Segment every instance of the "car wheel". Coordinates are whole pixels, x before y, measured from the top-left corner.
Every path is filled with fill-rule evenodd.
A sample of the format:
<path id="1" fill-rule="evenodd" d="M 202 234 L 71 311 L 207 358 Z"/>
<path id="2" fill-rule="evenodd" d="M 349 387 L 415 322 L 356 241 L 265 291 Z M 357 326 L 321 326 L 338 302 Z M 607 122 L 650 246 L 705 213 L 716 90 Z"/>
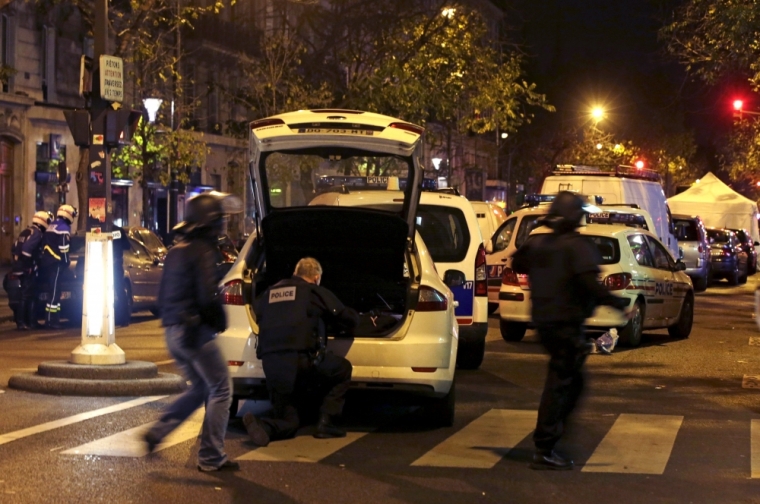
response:
<path id="1" fill-rule="evenodd" d="M 458 349 L 457 360 L 457 366 L 462 369 L 474 370 L 479 368 L 484 358 L 485 344 L 485 337 L 481 340 L 468 342 L 466 343 L 460 342 Z"/>
<path id="2" fill-rule="evenodd" d="M 680 339 L 684 339 L 688 338 L 692 329 L 693 321 L 693 312 L 694 302 L 693 297 L 689 294 L 686 295 L 688 296 L 684 299 L 678 321 L 675 325 L 668 327 L 668 333 L 673 338 Z"/>
<path id="3" fill-rule="evenodd" d="M 498 311 L 499 307 L 499 304 L 497 303 L 488 303 L 488 313 L 491 314 L 492 314 Z"/>
<path id="4" fill-rule="evenodd" d="M 521 341 L 524 337 L 527 330 L 527 323 L 511 322 L 501 319 L 500 322 L 500 328 L 502 337 L 505 341 L 512 342 Z"/>
<path id="5" fill-rule="evenodd" d="M 123 289 L 118 297 L 115 309 L 115 319 L 116 325 L 125 327 L 130 325 L 133 306 L 133 301 L 131 289 L 129 283 L 125 281 Z"/>
<path id="6" fill-rule="evenodd" d="M 704 277 L 695 277 L 693 280 L 694 291 L 697 292 L 702 292 L 706 290 L 708 285 L 708 277 L 707 275 Z"/>
<path id="7" fill-rule="evenodd" d="M 629 347 L 636 347 L 640 345 L 642 338 L 644 315 L 644 310 L 641 302 L 637 300 L 632 309 L 633 314 L 627 324 L 622 328 L 620 336 L 623 344 Z"/>
<path id="8" fill-rule="evenodd" d="M 727 278 L 729 285 L 734 286 L 738 285 L 739 283 L 739 275 L 738 270 L 736 270 L 730 274 Z"/>
<path id="9" fill-rule="evenodd" d="M 454 380 L 448 393 L 444 397 L 431 399 L 425 408 L 425 414 L 430 424 L 436 427 L 449 427 L 453 426 L 455 417 L 456 387 L 456 380 Z"/>

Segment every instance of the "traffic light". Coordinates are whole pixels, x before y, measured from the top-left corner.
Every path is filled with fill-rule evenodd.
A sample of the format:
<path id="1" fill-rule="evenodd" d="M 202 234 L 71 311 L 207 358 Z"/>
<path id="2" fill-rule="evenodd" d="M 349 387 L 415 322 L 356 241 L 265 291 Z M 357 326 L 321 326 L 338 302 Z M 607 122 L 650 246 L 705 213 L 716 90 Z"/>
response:
<path id="1" fill-rule="evenodd" d="M 71 132 L 75 145 L 78 146 L 86 147 L 90 145 L 90 136 L 91 132 L 90 117 L 88 110 L 64 110 L 63 113 Z"/>
<path id="2" fill-rule="evenodd" d="M 105 144 L 111 147 L 116 147 L 120 145 L 129 144 L 141 116 L 141 112 L 132 110 L 122 109 L 113 111 L 111 110 L 107 111 L 105 127 Z"/>
<path id="3" fill-rule="evenodd" d="M 640 159 L 635 162 L 635 167 L 639 170 L 643 169 L 645 166 L 645 162 L 642 160 Z"/>
<path id="4" fill-rule="evenodd" d="M 742 116 L 743 106 L 744 105 L 743 100 L 739 99 L 735 99 L 733 102 L 733 110 L 734 108 L 733 117 L 735 118 L 739 118 L 739 120 Z"/>

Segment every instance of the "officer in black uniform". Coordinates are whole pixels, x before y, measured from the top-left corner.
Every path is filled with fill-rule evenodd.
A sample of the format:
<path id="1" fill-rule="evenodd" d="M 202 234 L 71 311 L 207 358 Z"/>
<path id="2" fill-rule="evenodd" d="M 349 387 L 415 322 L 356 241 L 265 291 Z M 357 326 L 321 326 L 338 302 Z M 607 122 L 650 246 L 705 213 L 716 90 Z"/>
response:
<path id="1" fill-rule="evenodd" d="M 33 215 L 32 224 L 21 232 L 12 246 L 12 274 L 19 279 L 20 285 L 17 295 L 17 299 L 10 299 L 10 305 L 14 312 L 14 317 L 18 330 L 25 330 L 36 325 L 35 306 L 34 302 L 35 294 L 35 286 L 38 266 L 43 243 L 43 235 L 53 219 L 52 213 L 47 211 L 38 211 Z"/>
<path id="2" fill-rule="evenodd" d="M 332 423 L 332 417 L 339 415 L 342 411 L 351 378 L 352 366 L 345 358 L 325 352 L 325 323 L 332 323 L 342 330 L 351 330 L 359 323 L 359 316 L 353 309 L 345 307 L 335 295 L 327 289 L 319 286 L 323 270 L 317 260 L 307 257 L 298 262 L 293 276 L 272 286 L 257 299 L 254 309 L 259 327 L 257 357 L 261 359 L 273 408 L 272 416 L 257 418 L 249 412 L 244 416 L 243 421 L 253 443 L 265 447 L 271 440 L 284 439 L 294 436 L 300 424 L 297 407 L 303 404 L 298 394 L 303 392 L 307 385 L 320 387 L 325 394 L 320 410 L 320 417 L 314 434 L 316 438 L 344 437 L 346 432 Z"/>
<path id="3" fill-rule="evenodd" d="M 573 461 L 556 454 L 554 447 L 562 435 L 565 421 L 576 405 L 583 388 L 582 367 L 591 346 L 584 333 L 583 324 L 598 305 L 607 305 L 623 311 L 628 305 L 628 300 L 613 295 L 597 282 L 600 260 L 598 252 L 591 242 L 575 231 L 580 224 L 584 212 L 582 199 L 572 192 L 564 191 L 557 195 L 543 224 L 551 228 L 554 233 L 534 235 L 513 255 L 512 269 L 519 273 L 528 274 L 531 285 L 532 319 L 537 329 L 542 344 L 550 355 L 547 377 L 539 408 L 536 428 L 533 438 L 536 448 L 531 465 L 533 469 L 567 470 L 573 468 Z"/>

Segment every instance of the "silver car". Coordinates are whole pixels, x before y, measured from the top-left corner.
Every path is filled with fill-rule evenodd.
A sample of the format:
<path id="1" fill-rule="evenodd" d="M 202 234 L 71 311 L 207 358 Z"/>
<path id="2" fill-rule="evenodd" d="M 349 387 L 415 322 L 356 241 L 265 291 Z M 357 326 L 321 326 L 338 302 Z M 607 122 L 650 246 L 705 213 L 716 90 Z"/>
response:
<path id="1" fill-rule="evenodd" d="M 673 221 L 679 246 L 683 252 L 683 261 L 686 265 L 685 273 L 691 277 L 695 292 L 704 291 L 710 285 L 712 278 L 712 267 L 709 241 L 706 232 L 704 224 L 699 216 L 681 215 L 673 215 Z"/>

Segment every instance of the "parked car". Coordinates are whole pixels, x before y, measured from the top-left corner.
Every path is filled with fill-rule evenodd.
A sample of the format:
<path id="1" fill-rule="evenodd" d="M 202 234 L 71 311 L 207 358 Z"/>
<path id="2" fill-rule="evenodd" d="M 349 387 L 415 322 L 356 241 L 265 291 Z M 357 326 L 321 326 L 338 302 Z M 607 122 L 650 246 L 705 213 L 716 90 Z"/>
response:
<path id="1" fill-rule="evenodd" d="M 136 226 L 120 228 L 121 238 L 114 240 L 115 268 L 119 267 L 118 255 L 121 251 L 121 282 L 115 277 L 115 293 L 114 310 L 116 325 L 128 325 L 133 311 L 140 309 L 148 309 L 157 314 L 158 290 L 163 270 L 163 263 L 166 253 L 166 248 L 160 238 L 151 230 Z M 83 296 L 85 236 L 71 236 L 70 256 L 71 260 L 69 268 L 61 272 L 61 317 L 75 324 L 81 323 Z M 36 310 L 39 318 L 44 318 L 44 310 L 47 299 L 45 279 L 41 279 Z"/>
<path id="2" fill-rule="evenodd" d="M 712 281 L 712 270 L 711 249 L 705 225 L 699 216 L 677 214 L 673 216 L 676 237 L 683 254 L 682 262 L 686 264 L 685 272 L 692 280 L 696 292 L 705 291 Z"/>
<path id="3" fill-rule="evenodd" d="M 735 232 L 727 229 L 711 228 L 707 228 L 707 235 L 710 242 L 711 249 L 712 271 L 713 279 L 726 278 L 731 286 L 746 283 L 748 274 L 747 275 L 748 254 L 744 251 L 738 238 Z"/>
<path id="4" fill-rule="evenodd" d="M 597 307 L 592 315 L 584 322 L 587 327 L 600 330 L 619 328 L 621 343 L 633 347 L 640 345 L 643 329 L 667 328 L 671 338 L 687 338 L 690 334 L 693 321 L 694 298 L 692 282 L 684 272 L 685 266 L 682 262 L 674 260 L 670 253 L 654 234 L 644 229 L 617 224 L 589 224 L 579 228 L 578 232 L 592 242 L 599 252 L 601 263 L 600 281 L 617 295 L 629 299 L 629 309 L 633 312 L 629 321 L 623 313 L 608 306 Z M 526 276 L 516 274 L 511 268 L 505 267 L 500 297 L 500 313 L 502 337 L 508 341 L 519 341 L 524 333 L 515 332 L 511 326 L 516 317 L 529 325 L 531 318 L 531 292 L 529 280 Z M 533 233 L 550 233 L 549 227 L 539 227 Z"/>
<path id="5" fill-rule="evenodd" d="M 755 247 L 760 246 L 760 242 L 753 241 L 753 240 L 749 231 L 745 229 L 730 229 L 735 232 L 741 244 L 742 248 L 748 255 L 748 265 L 747 269 L 749 277 L 757 272 L 757 253 Z"/>
<path id="6" fill-rule="evenodd" d="M 251 302 L 275 282 L 291 276 L 298 260 L 308 255 L 320 261 L 324 269 L 322 285 L 334 292 L 341 301 L 360 312 L 360 324 L 351 335 L 327 328 L 327 349 L 348 359 L 353 367 L 351 386 L 357 389 L 377 389 L 415 395 L 431 424 L 451 426 L 455 417 L 455 374 L 459 335 L 453 292 L 439 276 L 430 253 L 417 228 L 423 171 L 423 128 L 401 120 L 369 112 L 331 109 L 290 112 L 249 123 L 252 185 L 259 224 L 244 246 L 238 258 L 220 285 L 229 327 L 216 338 L 233 384 L 233 413 L 240 398 L 266 396 L 266 378 L 256 352 L 258 328 Z M 385 174 L 371 177 L 387 186 L 393 176 L 406 181 L 399 206 L 387 210 L 337 206 L 310 206 L 319 178 L 355 173 L 361 170 Z"/>

